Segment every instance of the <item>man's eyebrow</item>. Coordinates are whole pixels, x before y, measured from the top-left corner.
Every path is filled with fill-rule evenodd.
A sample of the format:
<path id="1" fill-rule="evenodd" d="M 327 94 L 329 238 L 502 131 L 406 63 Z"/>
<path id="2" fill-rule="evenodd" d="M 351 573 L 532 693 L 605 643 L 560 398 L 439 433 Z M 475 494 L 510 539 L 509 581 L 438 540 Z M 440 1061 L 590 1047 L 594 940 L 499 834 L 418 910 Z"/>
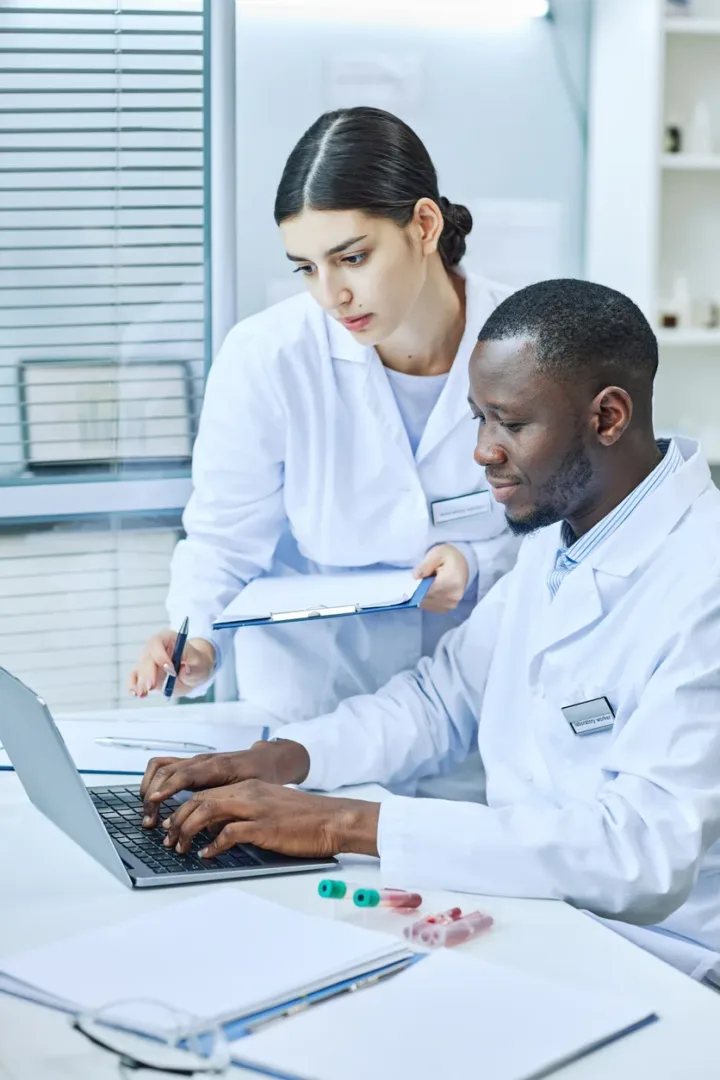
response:
<path id="1" fill-rule="evenodd" d="M 362 240 L 366 239 L 367 234 L 355 237 L 344 241 L 325 252 L 325 257 L 331 257 L 337 254 L 341 253 Z M 296 256 L 287 252 L 287 258 L 291 261 L 298 263 L 308 263 L 313 261 L 305 257 Z"/>
<path id="2" fill-rule="evenodd" d="M 502 411 L 507 411 L 505 406 L 501 404 L 487 404 L 483 411 L 487 413 L 497 414 Z M 467 399 L 471 410 L 476 410 L 480 411 L 479 406 L 477 406 L 470 395 Z"/>

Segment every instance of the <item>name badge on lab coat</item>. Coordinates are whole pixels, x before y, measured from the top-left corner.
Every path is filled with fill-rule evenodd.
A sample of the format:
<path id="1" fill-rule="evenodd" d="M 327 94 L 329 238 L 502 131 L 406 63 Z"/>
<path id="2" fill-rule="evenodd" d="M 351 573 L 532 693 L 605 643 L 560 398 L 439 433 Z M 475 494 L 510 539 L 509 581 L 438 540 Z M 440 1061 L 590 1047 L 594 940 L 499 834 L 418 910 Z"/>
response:
<path id="1" fill-rule="evenodd" d="M 614 724 L 615 714 L 607 698 L 605 696 L 572 705 L 562 707 L 562 712 L 576 735 L 583 736 L 611 729 Z"/>
<path id="2" fill-rule="evenodd" d="M 431 505 L 433 525 L 438 525 L 451 521 L 462 519 L 489 512 L 491 508 L 491 496 L 489 490 L 485 490 L 447 499 L 434 501 Z"/>

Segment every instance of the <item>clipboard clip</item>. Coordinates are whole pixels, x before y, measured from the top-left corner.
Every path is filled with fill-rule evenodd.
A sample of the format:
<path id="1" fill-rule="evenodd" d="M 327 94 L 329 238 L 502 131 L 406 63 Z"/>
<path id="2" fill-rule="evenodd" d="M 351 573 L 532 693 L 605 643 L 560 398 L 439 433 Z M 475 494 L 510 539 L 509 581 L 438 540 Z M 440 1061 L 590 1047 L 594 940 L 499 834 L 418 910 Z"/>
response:
<path id="1" fill-rule="evenodd" d="M 278 622 L 304 620 L 343 615 L 355 614 L 359 610 L 357 604 L 331 607 L 319 606 L 315 608 L 304 610 L 288 611 L 276 613 L 270 613 L 269 618 L 269 622 Z"/>
<path id="2" fill-rule="evenodd" d="M 384 608 L 395 608 L 407 603 L 412 598 L 408 595 L 404 594 L 399 598 L 390 600 L 366 605 L 355 604 L 355 609 L 357 613 L 365 611 L 375 611 Z"/>
<path id="3" fill-rule="evenodd" d="M 366 611 L 375 611 L 379 609 L 397 607 L 408 602 L 410 598 L 407 594 L 403 594 L 400 598 L 366 605 L 356 604 L 337 606 L 320 606 L 311 609 L 270 613 L 268 621 L 275 622 L 293 621 L 356 614 Z"/>

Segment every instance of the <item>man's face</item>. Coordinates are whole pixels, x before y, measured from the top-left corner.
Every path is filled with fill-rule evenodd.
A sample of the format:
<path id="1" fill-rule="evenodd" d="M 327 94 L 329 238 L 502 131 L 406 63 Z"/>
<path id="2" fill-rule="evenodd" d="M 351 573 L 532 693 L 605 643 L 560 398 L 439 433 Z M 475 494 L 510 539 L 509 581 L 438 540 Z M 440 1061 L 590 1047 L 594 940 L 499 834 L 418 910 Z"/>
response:
<path id="1" fill-rule="evenodd" d="M 581 515 L 597 491 L 598 481 L 591 452 L 590 399 L 585 402 L 581 387 L 575 388 L 553 376 L 538 371 L 531 340 L 517 339 L 477 343 L 470 362 L 470 404 L 480 423 L 474 460 L 484 467 L 495 498 L 505 506 L 508 523 L 515 534 L 525 534 L 558 521 Z"/>

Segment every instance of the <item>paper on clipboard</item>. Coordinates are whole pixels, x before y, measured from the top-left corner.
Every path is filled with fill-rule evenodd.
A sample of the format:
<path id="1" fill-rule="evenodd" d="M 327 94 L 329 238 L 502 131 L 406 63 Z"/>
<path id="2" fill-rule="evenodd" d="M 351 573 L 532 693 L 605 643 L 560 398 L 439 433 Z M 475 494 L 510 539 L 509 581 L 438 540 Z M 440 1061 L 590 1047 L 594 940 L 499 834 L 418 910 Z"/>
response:
<path id="1" fill-rule="evenodd" d="M 292 621 L 310 612 L 332 611 L 338 614 L 354 614 L 366 609 L 374 610 L 400 606 L 408 603 L 423 584 L 408 570 L 386 570 L 382 571 L 362 571 L 328 574 L 257 578 L 249 584 L 215 621 L 215 626 L 231 623 L 241 623 L 273 618 L 277 622 Z"/>

